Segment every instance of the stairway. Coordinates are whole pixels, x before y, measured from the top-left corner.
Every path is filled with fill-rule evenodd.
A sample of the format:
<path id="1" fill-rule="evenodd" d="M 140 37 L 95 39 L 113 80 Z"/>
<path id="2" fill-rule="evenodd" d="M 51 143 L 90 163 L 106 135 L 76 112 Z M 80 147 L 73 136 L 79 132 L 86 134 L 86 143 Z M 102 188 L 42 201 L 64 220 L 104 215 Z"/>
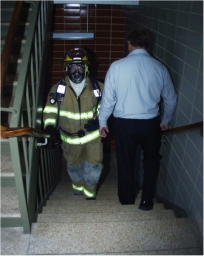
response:
<path id="1" fill-rule="evenodd" d="M 21 66 L 24 49 L 26 41 L 26 38 L 28 30 L 27 28 L 29 24 L 29 20 L 31 15 L 32 10 L 30 4 L 24 2 L 22 8 L 14 43 L 11 53 L 11 57 L 10 57 L 8 69 L 2 93 L 1 103 L 1 107 L 9 108 L 13 106 L 13 97 L 14 97 L 18 79 L 18 74 Z M 10 23 L 13 13 L 16 1 L 1 1 L 1 53 L 3 50 Z M 2 120 L 4 125 L 8 126 L 9 120 L 7 117 L 6 113 L 2 113 L 4 118 Z"/>
<path id="2" fill-rule="evenodd" d="M 9 139 L 0 139 L 1 147 L 1 226 L 21 226 L 21 216 L 19 206 L 19 201 L 17 196 L 17 192 L 12 162 L 10 150 Z M 21 66 L 23 53 L 26 40 L 27 29 L 32 9 L 30 8 L 30 4 L 24 2 L 22 8 L 14 43 L 11 53 L 6 77 L 2 92 L 1 99 L 1 108 L 11 108 L 12 111 L 14 97 L 18 79 L 18 74 Z M 15 7 L 16 1 L 1 1 L 1 53 L 3 50 L 10 23 Z M 11 112 L 7 111 L 1 111 L 1 125 L 5 126 L 9 126 Z M 24 174 L 25 169 L 23 169 L 22 172 Z"/>
<path id="3" fill-rule="evenodd" d="M 27 249 L 28 254 L 142 254 L 202 254 L 200 244 L 197 235 L 194 231 L 194 226 L 188 218 L 177 218 L 173 210 L 166 210 L 163 204 L 155 202 L 154 210 L 145 212 L 138 209 L 138 205 L 140 201 L 141 191 L 136 199 L 136 205 L 123 206 L 119 204 L 117 196 L 117 180 L 115 151 L 111 152 L 111 163 L 106 163 L 96 201 L 86 201 L 83 196 L 74 196 L 71 187 L 71 183 L 66 171 L 66 165 L 64 162 L 63 176 L 61 181 L 45 206 L 42 213 L 38 217 L 38 221 L 32 225 L 32 233 L 28 235 L 22 235 L 22 242 L 29 236 L 29 241 Z M 2 226 L 6 226 L 21 227 L 21 216 L 15 183 L 13 168 L 9 144 L 7 140 L 1 139 L 1 210 Z M 15 94 L 15 87 L 17 84 L 18 72 L 20 68 L 21 60 L 26 39 L 26 35 L 27 17 L 30 11 L 28 3 L 25 3 L 24 9 L 25 13 L 21 15 L 22 20 L 19 25 L 18 33 L 12 53 L 9 66 L 9 74 L 7 75 L 5 87 L 2 94 L 1 107 L 12 107 L 12 98 Z M 3 48 L 7 32 L 9 21 L 11 17 L 15 1 L 1 1 L 1 45 Z M 9 119 L 9 113 L 4 113 L 1 116 L 1 124 L 7 126 Z M 16 236 L 10 237 L 13 241 L 17 240 Z M 15 254 L 21 254 L 17 250 Z M 108 160 L 110 155 L 105 156 Z"/>
<path id="4" fill-rule="evenodd" d="M 38 215 L 38 222 L 33 224 L 28 254 L 70 254 L 74 255 L 89 254 L 153 254 L 202 254 L 199 248 L 199 243 L 192 224 L 188 218 L 177 218 L 173 210 L 166 210 L 163 204 L 155 202 L 154 209 L 150 211 L 142 211 L 137 208 L 140 202 L 141 190 L 137 197 L 135 205 L 121 205 L 118 200 L 117 195 L 117 179 L 115 150 L 111 150 L 111 160 L 110 165 L 105 165 L 102 177 L 103 181 L 98 190 L 98 195 L 96 200 L 85 200 L 85 197 L 80 195 L 74 195 L 71 186 L 71 182 L 66 171 L 66 163 L 63 164 L 63 174 L 62 179 L 44 208 L 42 213 Z"/>

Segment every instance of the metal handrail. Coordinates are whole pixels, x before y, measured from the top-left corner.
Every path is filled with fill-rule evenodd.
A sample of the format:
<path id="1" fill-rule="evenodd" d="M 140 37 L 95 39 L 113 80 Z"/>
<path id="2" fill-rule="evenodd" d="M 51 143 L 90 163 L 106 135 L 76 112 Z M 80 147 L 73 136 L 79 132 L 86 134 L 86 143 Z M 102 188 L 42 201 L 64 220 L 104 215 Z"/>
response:
<path id="1" fill-rule="evenodd" d="M 11 52 L 15 38 L 15 36 L 17 29 L 18 22 L 20 17 L 20 13 L 22 8 L 23 1 L 16 1 L 16 2 L 13 14 L 9 28 L 7 36 L 5 41 L 4 48 L 1 55 L 1 77 L 0 94 L 1 94 L 5 80 L 10 57 L 11 56 Z"/>

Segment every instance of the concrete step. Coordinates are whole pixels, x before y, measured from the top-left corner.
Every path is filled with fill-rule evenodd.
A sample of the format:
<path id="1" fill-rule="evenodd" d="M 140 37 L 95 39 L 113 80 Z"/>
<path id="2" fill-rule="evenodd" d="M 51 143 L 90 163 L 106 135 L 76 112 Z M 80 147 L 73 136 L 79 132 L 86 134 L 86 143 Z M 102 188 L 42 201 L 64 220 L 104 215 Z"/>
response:
<path id="1" fill-rule="evenodd" d="M 165 219 L 141 221 L 117 222 L 83 223 L 33 223 L 32 234 L 30 241 L 30 245 L 28 250 L 28 254 L 99 254 L 123 253 L 124 254 L 141 253 L 145 251 L 185 249 L 198 248 L 199 244 L 192 229 L 190 219 Z"/>
<path id="2" fill-rule="evenodd" d="M 39 214 L 37 223 L 87 223 L 85 222 L 92 223 L 105 222 L 126 221 L 137 221 L 141 220 L 160 219 L 167 219 L 165 218 L 171 219 L 176 218 L 176 217 L 173 210 L 168 210 L 158 209 L 157 211 L 153 210 L 151 212 L 149 211 L 143 211 L 136 209 L 134 210 L 136 211 L 127 212 L 129 211 L 121 212 L 109 212 L 99 213 L 101 212 L 95 213 L 80 213 L 58 214 Z"/>
<path id="3" fill-rule="evenodd" d="M 56 200 L 65 202 L 64 201 L 72 200 L 77 201 L 82 200 L 84 201 L 85 199 L 83 195 L 74 195 L 72 189 L 72 191 L 60 193 L 55 193 L 55 190 L 53 193 L 50 197 L 48 203 L 53 202 L 51 201 Z M 113 200 L 118 201 L 118 198 L 117 193 L 112 194 L 98 193 L 96 200 Z M 139 194 L 137 198 L 140 198 Z"/>
<path id="4" fill-rule="evenodd" d="M 93 200 L 85 200 L 83 201 L 74 201 L 70 201 L 70 204 L 64 205 L 51 205 L 47 204 L 43 209 L 43 214 L 60 214 L 81 213 L 103 213 L 110 212 L 108 213 L 123 212 L 134 212 L 138 209 L 138 205 L 122 205 L 118 202 L 116 202 L 112 203 L 112 205 L 109 203 L 105 204 L 105 202 L 102 206 L 101 201 Z M 151 211 L 157 211 L 162 209 L 164 210 L 165 208 L 163 204 L 155 204 L 153 210 Z"/>
<path id="5" fill-rule="evenodd" d="M 64 206 L 64 207 L 69 206 L 79 206 L 77 205 L 86 206 L 90 205 L 93 206 L 114 206 L 121 205 L 118 199 L 110 200 L 112 199 L 101 197 L 97 197 L 97 199 L 95 200 L 86 200 L 84 196 L 82 196 L 82 199 L 78 199 L 79 196 L 77 196 L 75 200 L 71 200 L 63 199 L 59 201 L 58 199 L 54 200 L 52 199 L 47 201 L 47 207 L 50 206 L 55 206 L 59 207 Z M 139 206 L 140 200 L 140 198 L 137 198 L 135 204 L 137 206 Z"/>
<path id="6" fill-rule="evenodd" d="M 118 192 L 117 187 L 106 187 L 108 188 L 102 187 L 104 188 L 99 188 L 97 198 L 100 195 L 104 194 L 109 195 L 117 195 Z M 64 188 L 64 192 L 63 190 L 58 190 L 53 192 L 53 195 L 57 196 L 55 197 L 60 196 L 60 194 L 65 195 L 71 193 L 73 193 L 73 190 L 70 184 L 70 187 Z"/>
<path id="7" fill-rule="evenodd" d="M 99 190 L 104 190 L 108 188 L 113 189 L 117 189 L 118 187 L 117 181 L 115 180 L 106 180 L 103 184 L 99 184 Z M 72 185 L 72 183 L 70 182 L 65 182 L 67 183 L 62 183 L 64 184 L 60 183 L 58 184 L 55 191 L 57 192 L 64 191 L 62 190 L 67 191 L 73 190 Z"/>
<path id="8" fill-rule="evenodd" d="M 1 217 L 19 217 L 21 216 L 19 206 L 17 194 L 17 191 L 15 187 L 1 187 Z"/>
<path id="9" fill-rule="evenodd" d="M 1 172 L 1 177 L 5 177 L 10 176 L 14 177 L 13 165 L 12 164 L 11 153 L 9 152 L 1 152 L 1 167 L 0 174 Z"/>

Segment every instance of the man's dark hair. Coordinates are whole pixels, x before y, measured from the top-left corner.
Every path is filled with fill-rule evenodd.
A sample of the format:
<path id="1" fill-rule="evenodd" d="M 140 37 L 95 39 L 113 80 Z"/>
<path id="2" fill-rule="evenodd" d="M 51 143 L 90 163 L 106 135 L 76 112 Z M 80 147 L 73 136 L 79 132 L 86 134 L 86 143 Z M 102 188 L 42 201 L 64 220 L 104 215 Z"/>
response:
<path id="1" fill-rule="evenodd" d="M 137 29 L 133 30 L 127 35 L 126 40 L 130 42 L 131 45 L 135 47 L 139 46 L 147 48 L 149 48 L 151 41 L 151 32 L 147 29 L 139 28 L 141 29 Z"/>

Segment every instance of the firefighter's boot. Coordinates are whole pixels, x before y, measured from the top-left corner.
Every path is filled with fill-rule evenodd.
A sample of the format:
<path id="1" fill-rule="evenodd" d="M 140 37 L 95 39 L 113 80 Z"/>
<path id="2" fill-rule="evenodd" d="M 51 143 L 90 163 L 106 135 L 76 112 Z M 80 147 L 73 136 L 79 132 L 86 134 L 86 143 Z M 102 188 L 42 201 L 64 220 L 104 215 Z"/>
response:
<path id="1" fill-rule="evenodd" d="M 72 186 L 74 190 L 74 194 L 77 195 L 83 195 L 84 184 L 83 175 L 83 169 L 82 165 L 76 165 L 74 166 L 67 164 L 67 170 L 70 177 L 72 181 Z"/>
<path id="2" fill-rule="evenodd" d="M 72 186 L 74 190 L 74 195 L 83 195 L 84 187 L 84 181 L 82 180 L 78 182 L 74 181 L 72 181 Z"/>
<path id="3" fill-rule="evenodd" d="M 84 186 L 84 190 L 83 190 L 85 197 L 86 195 L 86 200 L 95 200 L 96 198 L 96 186 L 88 186 L 86 183 Z"/>
<path id="4" fill-rule="evenodd" d="M 101 164 L 92 164 L 85 161 L 83 168 L 84 172 L 83 173 L 83 179 L 85 183 L 84 186 L 84 193 L 87 199 L 95 199 L 96 197 L 96 190 L 99 179 L 102 171 L 103 165 Z"/>

